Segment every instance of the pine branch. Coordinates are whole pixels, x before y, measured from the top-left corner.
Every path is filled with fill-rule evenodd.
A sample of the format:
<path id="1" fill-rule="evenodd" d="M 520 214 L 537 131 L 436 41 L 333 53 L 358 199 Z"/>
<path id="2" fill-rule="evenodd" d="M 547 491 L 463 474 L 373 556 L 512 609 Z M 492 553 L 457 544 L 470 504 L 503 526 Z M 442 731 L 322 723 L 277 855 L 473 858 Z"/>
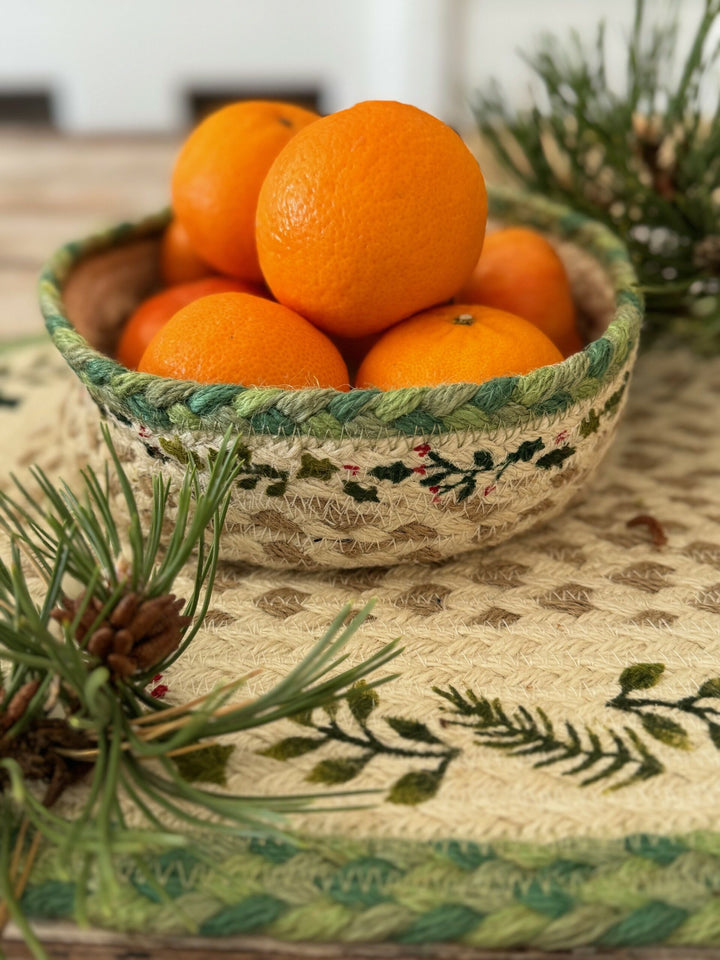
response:
<path id="1" fill-rule="evenodd" d="M 720 236 L 717 225 L 720 178 L 720 98 L 713 72 L 720 55 L 720 45 L 711 46 L 711 31 L 720 13 L 720 0 L 708 0 L 682 64 L 676 70 L 678 13 L 661 23 L 649 24 L 643 0 L 636 0 L 634 25 L 628 41 L 623 91 L 613 93 L 606 80 L 606 26 L 600 23 L 593 46 L 584 45 L 577 37 L 545 36 L 535 51 L 525 57 L 539 83 L 534 104 L 529 110 L 513 111 L 496 83 L 477 93 L 473 107 L 479 130 L 508 174 L 529 188 L 560 201 L 612 227 L 627 244 L 645 291 L 648 317 L 644 334 L 646 340 L 662 333 L 683 335 L 699 350 L 716 352 L 720 344 Z"/>
<path id="2" fill-rule="evenodd" d="M 224 442 L 200 483 L 197 464 L 190 462 L 178 491 L 158 476 L 153 483 L 153 507 L 146 533 L 141 529 L 133 490 L 107 432 L 108 468 L 103 479 L 86 469 L 81 494 L 51 482 L 39 469 L 33 473 L 50 507 L 40 507 L 19 481 L 15 498 L 0 492 L 0 525 L 9 537 L 9 562 L 0 558 L 0 660 L 10 664 L 0 691 L 0 802 L 22 809 L 36 836 L 98 864 L 102 895 L 109 904 L 117 889 L 112 858 L 121 853 L 142 857 L 148 850 L 192 844 L 185 831 L 163 826 L 163 812 L 195 832 L 281 831 L 287 813 L 318 808 L 316 795 L 254 796 L 215 791 L 189 783 L 172 759 L 216 744 L 218 738 L 336 703 L 355 685 L 390 662 L 400 651 L 395 640 L 357 666 L 348 667 L 343 649 L 372 609 L 370 603 L 348 622 L 349 606 L 342 609 L 308 655 L 274 687 L 254 699 L 235 700 L 251 673 L 191 703 L 170 707 L 148 696 L 146 688 L 154 673 L 167 669 L 195 638 L 208 606 L 230 492 L 241 465 L 234 445 Z M 81 778 L 87 783 L 84 804 L 73 821 L 62 819 L 51 810 L 63 790 Z M 192 595 L 185 604 L 168 593 L 178 573 L 195 564 Z M 5 874 L 0 885 L 8 911 L 18 919 L 17 890 Z M 110 506 L 110 490 L 114 483 L 120 487 L 128 514 L 124 525 Z M 129 828 L 120 800 L 123 795 L 145 825 Z M 44 582 L 43 600 L 33 600 L 28 567 Z M 176 504 L 171 537 L 163 544 L 162 535 L 171 500 Z M 64 592 L 69 579 L 79 580 L 84 590 L 72 599 Z M 366 680 L 368 696 L 394 675 Z M 34 779 L 48 784 L 40 800 L 27 784 Z"/>

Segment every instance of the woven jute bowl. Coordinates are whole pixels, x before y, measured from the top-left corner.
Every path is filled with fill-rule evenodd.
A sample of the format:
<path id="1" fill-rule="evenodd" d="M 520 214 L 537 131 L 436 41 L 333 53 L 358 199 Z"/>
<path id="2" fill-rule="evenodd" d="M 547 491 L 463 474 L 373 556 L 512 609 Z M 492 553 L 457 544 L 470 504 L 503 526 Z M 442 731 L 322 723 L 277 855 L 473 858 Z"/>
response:
<path id="1" fill-rule="evenodd" d="M 203 471 L 228 429 L 241 438 L 239 471 L 223 539 L 224 558 L 283 568 L 354 567 L 417 561 L 429 562 L 496 543 L 559 513 L 594 473 L 611 440 L 625 399 L 642 321 L 642 303 L 625 247 L 607 228 L 563 207 L 525 195 L 495 191 L 491 197 L 491 217 L 497 225 L 525 224 L 543 232 L 557 247 L 571 278 L 586 349 L 561 363 L 520 376 L 502 377 L 483 383 L 388 391 L 360 390 L 249 388 L 236 385 L 201 385 L 129 371 L 110 358 L 130 309 L 157 286 L 158 241 L 167 217 L 152 217 L 61 248 L 50 260 L 41 277 L 41 306 L 52 340 L 112 428 L 114 440 L 141 495 L 157 470 L 180 476 L 191 460 Z"/>

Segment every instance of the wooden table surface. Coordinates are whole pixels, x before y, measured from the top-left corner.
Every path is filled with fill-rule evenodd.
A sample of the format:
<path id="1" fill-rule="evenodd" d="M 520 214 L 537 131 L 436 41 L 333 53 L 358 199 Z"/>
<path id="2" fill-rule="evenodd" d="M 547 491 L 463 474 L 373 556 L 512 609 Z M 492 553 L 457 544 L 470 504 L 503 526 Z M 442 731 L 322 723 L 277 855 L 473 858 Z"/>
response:
<path id="1" fill-rule="evenodd" d="M 19 130 L 0 131 L 0 340 L 42 333 L 43 323 L 37 303 L 36 278 L 43 262 L 59 245 L 119 221 L 137 218 L 168 205 L 169 177 L 181 138 L 66 138 L 51 133 Z M 388 944 L 294 944 L 253 937 L 211 940 L 128 937 L 90 930 L 80 930 L 66 924 L 42 924 L 36 929 L 52 960 L 129 960 L 146 957 L 155 960 L 185 960 L 209 956 L 239 960 L 415 960 L 422 957 L 438 960 L 562 960 L 571 954 L 530 951 L 482 951 L 457 945 L 427 945 L 420 948 Z M 720 949 L 640 948 L 612 951 L 582 948 L 577 957 L 611 957 L 615 960 L 720 960 Z M 0 939 L 0 956 L 13 960 L 32 957 L 17 929 L 10 925 Z M 491 161 L 481 150 L 481 164 L 489 180 L 495 171 Z"/>
<path id="2" fill-rule="evenodd" d="M 0 132 L 0 340 L 42 332 L 43 324 L 37 303 L 36 279 L 43 262 L 61 244 L 122 220 L 137 218 L 168 205 L 170 175 L 180 139 L 160 138 L 69 138 L 17 129 Z"/>

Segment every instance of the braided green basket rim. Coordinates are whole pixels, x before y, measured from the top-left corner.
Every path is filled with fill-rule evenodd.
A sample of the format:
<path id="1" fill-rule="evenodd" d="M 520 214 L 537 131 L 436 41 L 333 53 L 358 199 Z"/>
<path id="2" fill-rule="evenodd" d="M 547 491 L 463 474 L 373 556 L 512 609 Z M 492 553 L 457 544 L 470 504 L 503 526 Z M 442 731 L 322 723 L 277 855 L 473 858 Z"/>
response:
<path id="1" fill-rule="evenodd" d="M 66 316 L 62 287 L 77 264 L 90 255 L 160 233 L 169 220 L 167 211 L 62 246 L 42 269 L 39 285 L 40 307 L 53 342 L 98 405 L 120 418 L 157 430 L 197 431 L 223 435 L 230 427 L 244 434 L 309 435 L 317 438 L 426 436 L 454 432 L 497 432 L 545 416 L 561 413 L 576 401 L 591 398 L 615 379 L 627 362 L 639 338 L 644 305 L 626 248 L 607 227 L 562 205 L 511 190 L 490 190 L 490 215 L 506 223 L 524 224 L 576 245 L 594 258 L 611 281 L 615 299 L 614 316 L 606 332 L 578 353 L 557 364 L 536 369 L 527 375 L 495 378 L 479 385 L 462 383 L 436 387 L 415 387 L 383 392 L 377 389 L 354 389 L 347 393 L 325 388 L 284 389 L 233 385 L 204 385 L 131 371 L 91 347 Z"/>

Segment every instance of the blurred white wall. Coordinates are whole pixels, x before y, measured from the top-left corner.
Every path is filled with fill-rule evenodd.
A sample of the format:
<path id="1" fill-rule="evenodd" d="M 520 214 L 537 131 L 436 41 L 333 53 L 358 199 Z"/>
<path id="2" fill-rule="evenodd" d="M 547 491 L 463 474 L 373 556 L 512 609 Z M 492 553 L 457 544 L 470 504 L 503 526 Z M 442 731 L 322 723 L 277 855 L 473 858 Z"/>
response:
<path id="1" fill-rule="evenodd" d="M 472 122 L 468 104 L 474 90 L 495 77 L 516 103 L 526 101 L 530 73 L 517 51 L 532 49 L 539 34 L 547 29 L 561 34 L 573 28 L 591 42 L 599 19 L 607 18 L 611 45 L 610 78 L 618 78 L 623 70 L 622 38 L 630 29 L 634 0 L 424 0 L 69 0 L 0 0 L 0 92 L 38 88 L 51 90 L 57 126 L 69 132 L 170 132 L 187 123 L 187 92 L 195 89 L 319 90 L 321 111 L 328 112 L 367 98 L 393 98 L 411 102 L 459 126 Z M 704 0 L 679 0 L 684 31 L 691 31 L 704 6 Z M 648 11 L 666 9 L 664 0 L 649 0 Z"/>

